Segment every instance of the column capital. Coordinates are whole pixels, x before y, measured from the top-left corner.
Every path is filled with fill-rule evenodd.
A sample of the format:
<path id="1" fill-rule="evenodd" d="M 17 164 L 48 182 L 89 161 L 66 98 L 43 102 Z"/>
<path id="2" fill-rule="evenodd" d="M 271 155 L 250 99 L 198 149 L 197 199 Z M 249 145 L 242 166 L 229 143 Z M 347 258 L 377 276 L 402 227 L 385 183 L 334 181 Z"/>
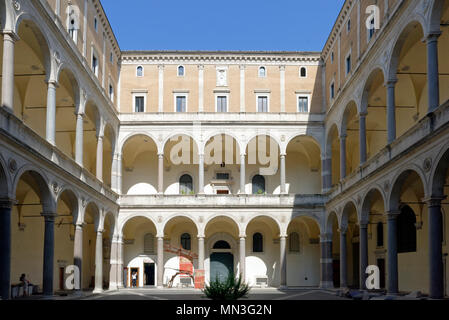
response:
<path id="1" fill-rule="evenodd" d="M 243 71 L 246 69 L 246 65 L 241 64 L 240 66 L 239 64 L 239 68 L 242 72 Z"/>
<path id="2" fill-rule="evenodd" d="M 57 80 L 54 79 L 50 79 L 46 81 L 47 84 L 49 88 L 53 88 L 55 89 L 59 87 L 59 85 L 57 81 Z"/>
<path id="3" fill-rule="evenodd" d="M 359 227 L 362 229 L 367 229 L 368 227 L 369 222 L 367 221 L 363 221 L 359 222 Z"/>
<path id="4" fill-rule="evenodd" d="M 332 234 L 330 233 L 319 234 L 320 239 L 320 243 L 332 242 Z"/>
<path id="5" fill-rule="evenodd" d="M 86 113 L 77 111 L 73 113 L 76 115 L 76 116 L 82 118 L 80 119 L 84 119 L 85 115 L 85 114 Z"/>
<path id="6" fill-rule="evenodd" d="M 359 117 L 362 118 L 362 117 L 365 118 L 366 118 L 366 117 L 368 114 L 368 112 L 364 111 L 359 113 Z"/>
<path id="7" fill-rule="evenodd" d="M 340 234 L 346 234 L 348 230 L 348 226 L 347 225 L 345 226 L 341 226 L 338 230 L 339 233 L 340 231 Z"/>
<path id="8" fill-rule="evenodd" d="M 424 37 L 422 41 L 425 42 L 430 43 L 438 41 L 438 39 L 441 35 L 443 33 L 439 31 L 437 32 L 433 32 L 429 33 Z"/>
<path id="9" fill-rule="evenodd" d="M 447 198 L 447 196 L 432 196 L 428 198 L 424 198 L 423 200 L 427 205 L 428 207 L 432 207 L 441 206 L 441 202 Z"/>
<path id="10" fill-rule="evenodd" d="M 346 140 L 347 136 L 347 135 L 345 132 L 344 134 L 340 134 L 340 140 Z"/>
<path id="11" fill-rule="evenodd" d="M 97 237 L 98 236 L 99 236 L 103 234 L 105 230 L 103 229 L 100 229 L 96 230 Z"/>
<path id="12" fill-rule="evenodd" d="M 287 154 L 285 153 L 280 153 L 280 157 L 283 158 L 285 158 Z"/>
<path id="13" fill-rule="evenodd" d="M 163 71 L 165 67 L 165 65 L 161 64 L 158 65 L 158 70 L 161 71 Z"/>
<path id="14" fill-rule="evenodd" d="M 20 37 L 14 32 L 10 30 L 4 30 L 0 33 L 3 35 L 4 39 L 4 41 L 9 41 L 14 43 L 20 40 Z"/>
<path id="15" fill-rule="evenodd" d="M 42 215 L 40 216 L 44 217 L 45 221 L 52 221 L 54 222 L 56 218 L 57 216 L 58 218 L 58 214 L 57 213 L 49 212 L 44 212 L 40 214 Z"/>
<path id="16" fill-rule="evenodd" d="M 387 211 L 386 214 L 388 220 L 393 220 L 397 219 L 397 218 L 400 214 L 401 212 L 398 210 L 389 210 L 391 211 Z"/>
<path id="17" fill-rule="evenodd" d="M 385 86 L 388 88 L 394 88 L 396 84 L 398 81 L 398 79 L 390 79 L 385 82 Z"/>
<path id="18" fill-rule="evenodd" d="M 205 235 L 201 234 L 199 234 L 198 236 L 197 234 L 197 239 L 200 240 L 205 240 Z"/>
<path id="19" fill-rule="evenodd" d="M 246 241 L 246 235 L 240 235 L 239 237 L 240 241 L 243 241 L 241 240 Z"/>
<path id="20" fill-rule="evenodd" d="M 75 224 L 75 228 L 78 229 L 83 229 L 86 224 L 85 222 L 78 222 L 76 223 Z"/>
<path id="21" fill-rule="evenodd" d="M 279 68 L 281 72 L 285 71 L 286 67 L 285 65 L 280 65 Z"/>
<path id="22" fill-rule="evenodd" d="M 158 158 L 161 159 L 162 158 L 163 160 L 164 156 L 164 153 L 158 153 Z"/>
<path id="23" fill-rule="evenodd" d="M 199 64 L 201 65 L 198 65 L 198 69 L 201 71 L 205 70 L 204 69 L 204 65 L 203 64 Z"/>

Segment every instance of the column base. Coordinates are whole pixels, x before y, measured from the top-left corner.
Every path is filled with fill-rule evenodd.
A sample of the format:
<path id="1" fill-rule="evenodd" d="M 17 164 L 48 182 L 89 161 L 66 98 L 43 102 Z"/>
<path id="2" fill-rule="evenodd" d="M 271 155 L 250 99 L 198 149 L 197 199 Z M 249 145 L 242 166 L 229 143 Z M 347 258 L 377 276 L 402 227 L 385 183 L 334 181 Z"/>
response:
<path id="1" fill-rule="evenodd" d="M 164 287 L 162 286 L 156 286 L 157 289 L 164 289 Z"/>
<path id="2" fill-rule="evenodd" d="M 289 287 L 285 285 L 281 285 L 279 288 L 279 290 L 287 290 L 288 288 Z"/>
<path id="3" fill-rule="evenodd" d="M 320 284 L 320 288 L 323 289 L 333 289 L 334 287 L 333 282 L 331 281 L 321 281 Z"/>
<path id="4" fill-rule="evenodd" d="M 95 294 L 99 294 L 104 292 L 104 290 L 99 288 L 95 288 L 93 292 Z"/>

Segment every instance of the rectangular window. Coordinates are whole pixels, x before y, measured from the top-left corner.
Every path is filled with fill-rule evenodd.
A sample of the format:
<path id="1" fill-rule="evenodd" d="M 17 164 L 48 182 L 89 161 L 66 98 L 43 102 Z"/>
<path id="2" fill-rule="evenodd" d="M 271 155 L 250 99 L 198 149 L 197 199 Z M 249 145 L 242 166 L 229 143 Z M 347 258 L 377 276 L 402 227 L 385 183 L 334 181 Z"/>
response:
<path id="1" fill-rule="evenodd" d="M 309 112 L 309 98 L 307 97 L 298 97 L 298 112 L 305 113 Z"/>
<path id="2" fill-rule="evenodd" d="M 110 61 L 112 64 L 114 59 L 113 58 L 113 54 L 111 51 L 110 56 Z"/>
<path id="3" fill-rule="evenodd" d="M 351 20 L 349 19 L 347 23 L 347 33 L 349 33 L 351 29 Z"/>
<path id="4" fill-rule="evenodd" d="M 135 112 L 145 112 L 145 101 L 144 96 L 136 96 L 135 99 Z"/>
<path id="5" fill-rule="evenodd" d="M 268 97 L 266 96 L 259 96 L 258 99 L 258 112 L 268 112 Z"/>
<path id="6" fill-rule="evenodd" d="M 97 33 L 98 31 L 98 21 L 96 17 L 94 17 L 94 28 Z"/>
<path id="7" fill-rule="evenodd" d="M 109 96 L 111 101 L 113 102 L 114 100 L 114 89 L 112 85 L 109 85 Z"/>
<path id="8" fill-rule="evenodd" d="M 177 96 L 176 99 L 176 112 L 186 112 L 186 96 Z"/>
<path id="9" fill-rule="evenodd" d="M 222 113 L 228 112 L 227 111 L 227 96 L 218 96 L 217 99 L 217 112 Z"/>
<path id="10" fill-rule="evenodd" d="M 334 99 L 335 97 L 335 87 L 334 83 L 332 83 L 330 89 L 330 93 L 331 99 Z"/>
<path id="11" fill-rule="evenodd" d="M 374 34 L 375 30 L 375 20 L 373 17 L 372 20 L 370 22 L 370 27 L 371 27 L 368 31 L 368 43 L 371 40 Z"/>
<path id="12" fill-rule="evenodd" d="M 346 59 L 346 74 L 349 74 L 351 70 L 351 55 L 348 55 Z"/>
<path id="13" fill-rule="evenodd" d="M 98 60 L 95 54 L 93 54 L 92 57 L 92 69 L 95 75 L 98 76 Z"/>

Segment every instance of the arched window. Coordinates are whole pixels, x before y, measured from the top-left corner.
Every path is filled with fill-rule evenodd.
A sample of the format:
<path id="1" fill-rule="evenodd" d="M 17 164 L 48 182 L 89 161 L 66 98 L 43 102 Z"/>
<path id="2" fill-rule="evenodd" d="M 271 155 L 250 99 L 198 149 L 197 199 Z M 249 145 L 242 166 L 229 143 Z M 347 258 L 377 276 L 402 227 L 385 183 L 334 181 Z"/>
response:
<path id="1" fill-rule="evenodd" d="M 252 190 L 253 194 L 265 194 L 265 179 L 263 176 L 259 175 L 255 175 L 252 180 Z"/>
<path id="2" fill-rule="evenodd" d="M 289 251 L 292 252 L 300 252 L 300 238 L 298 233 L 296 232 L 292 232 L 289 236 Z"/>
<path id="3" fill-rule="evenodd" d="M 306 67 L 301 67 L 300 70 L 300 77 L 304 78 L 307 77 L 307 71 Z"/>
<path id="4" fill-rule="evenodd" d="M 231 248 L 228 242 L 221 240 L 219 241 L 218 241 L 214 244 L 213 249 L 231 249 Z"/>
<path id="5" fill-rule="evenodd" d="M 416 216 L 413 210 L 409 206 L 405 206 L 401 208 L 401 212 L 398 217 L 397 224 L 398 228 L 397 232 L 398 246 L 398 253 L 416 252 L 417 245 L 416 226 Z"/>
<path id="6" fill-rule="evenodd" d="M 260 233 L 255 233 L 253 236 L 253 252 L 263 252 L 263 235 Z"/>
<path id="7" fill-rule="evenodd" d="M 67 8 L 67 29 L 70 36 L 75 43 L 77 43 L 77 39 L 79 27 L 79 11 L 78 7 L 73 5 L 69 5 Z"/>
<path id="8" fill-rule="evenodd" d="M 142 77 L 143 75 L 144 70 L 142 66 L 138 66 L 136 72 L 137 77 Z"/>
<path id="9" fill-rule="evenodd" d="M 260 67 L 259 70 L 259 77 L 266 77 L 266 68 L 264 67 Z"/>
<path id="10" fill-rule="evenodd" d="M 384 245 L 384 232 L 383 223 L 381 222 L 380 221 L 377 225 L 377 247 L 383 247 Z"/>
<path id="11" fill-rule="evenodd" d="M 179 66 L 178 69 L 178 76 L 184 76 L 185 74 L 185 70 L 184 66 Z"/>
<path id="12" fill-rule="evenodd" d="M 149 233 L 144 236 L 144 253 L 147 254 L 154 254 L 154 235 L 151 233 Z"/>
<path id="13" fill-rule="evenodd" d="M 186 250 L 191 250 L 191 238 L 190 234 L 186 233 L 185 233 L 181 235 L 181 247 Z"/>
<path id="14" fill-rule="evenodd" d="M 181 195 L 188 195 L 192 193 L 193 191 L 193 180 L 191 176 L 187 174 L 181 176 L 179 181 L 180 191 L 179 191 Z"/>

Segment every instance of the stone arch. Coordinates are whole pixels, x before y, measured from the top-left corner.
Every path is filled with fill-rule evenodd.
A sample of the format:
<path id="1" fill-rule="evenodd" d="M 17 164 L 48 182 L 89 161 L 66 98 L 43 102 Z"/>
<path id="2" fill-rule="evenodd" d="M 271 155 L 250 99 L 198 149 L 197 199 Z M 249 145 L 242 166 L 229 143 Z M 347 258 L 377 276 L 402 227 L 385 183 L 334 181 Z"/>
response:
<path id="1" fill-rule="evenodd" d="M 236 219 L 236 218 L 230 215 L 222 214 L 223 213 L 218 213 L 209 217 L 205 220 L 203 225 L 201 229 L 201 233 L 199 230 L 199 234 L 204 235 L 206 234 L 207 229 L 215 219 L 219 218 L 223 218 L 228 221 L 233 225 L 236 227 L 238 234 L 239 232 L 238 237 L 239 236 L 245 233 L 241 226 Z"/>
<path id="2" fill-rule="evenodd" d="M 266 218 L 274 222 L 279 232 L 279 234 L 282 234 L 283 233 L 283 229 L 282 225 L 278 219 L 273 215 L 267 214 L 258 214 L 254 216 L 253 216 L 243 225 L 242 226 L 242 231 L 243 229 L 246 235 L 248 227 L 252 222 L 260 218 Z"/>
<path id="3" fill-rule="evenodd" d="M 327 234 L 332 234 L 333 232 L 333 227 L 336 222 L 337 224 L 337 229 L 340 225 L 340 224 L 337 213 L 335 211 L 331 211 L 327 217 L 326 222 L 325 230 Z"/>
<path id="4" fill-rule="evenodd" d="M 365 193 L 362 199 L 363 199 L 361 213 L 361 221 L 369 221 L 370 217 L 369 218 L 370 213 L 369 211 L 372 204 L 373 200 L 376 195 L 376 194 L 381 196 L 384 211 L 387 209 L 385 196 L 381 189 L 376 186 L 375 186 L 368 190 L 370 191 Z"/>
<path id="5" fill-rule="evenodd" d="M 134 132 L 130 133 L 123 138 L 121 140 L 119 143 L 119 149 L 121 154 L 123 155 L 123 150 L 127 143 L 135 137 L 138 136 L 144 136 L 152 140 L 153 143 L 157 146 L 158 150 L 159 151 L 160 151 L 160 147 L 157 142 L 158 141 L 155 136 L 148 132 Z"/>
<path id="6" fill-rule="evenodd" d="M 161 233 L 161 228 L 159 223 L 152 217 L 148 215 L 146 215 L 142 213 L 136 213 L 128 216 L 123 220 L 118 222 L 118 226 L 119 234 L 123 236 L 123 231 L 126 226 L 126 224 L 130 221 L 135 218 L 143 218 L 149 220 L 154 226 L 157 232 L 157 237 L 163 236 L 163 229 Z"/>
<path id="7" fill-rule="evenodd" d="M 379 73 L 382 77 L 383 81 L 382 81 L 384 84 L 386 77 L 384 67 L 376 65 L 370 70 L 369 75 L 364 82 L 363 87 L 363 91 L 360 106 L 360 112 L 363 113 L 367 112 L 368 102 L 368 92 L 370 89 L 376 77 Z"/>
<path id="8" fill-rule="evenodd" d="M 181 136 L 184 136 L 190 138 L 194 143 L 194 149 L 196 145 L 196 147 L 199 151 L 200 144 L 197 140 L 197 138 L 192 134 L 180 131 L 179 132 L 175 132 L 166 137 L 160 145 L 158 145 L 158 149 L 160 146 L 159 153 L 163 153 L 168 144 L 171 139 Z"/>
<path id="9" fill-rule="evenodd" d="M 6 164 L 1 154 L 0 155 L 0 198 L 6 198 L 11 197 L 12 199 L 11 190 L 11 178 L 8 172 Z"/>
<path id="10" fill-rule="evenodd" d="M 430 181 L 430 186 L 429 184 L 430 190 L 429 195 L 439 197 L 444 197 L 444 189 L 446 178 L 447 173 L 449 169 L 449 148 L 447 145 L 435 159 L 434 167 L 432 170 Z"/>
<path id="11" fill-rule="evenodd" d="M 21 167 L 16 174 L 13 185 L 13 194 L 16 194 L 19 181 L 23 178 L 22 177 L 28 173 L 29 173 L 31 178 L 26 181 L 41 200 L 43 209 L 44 211 L 48 210 L 51 214 L 56 210 L 54 198 L 49 186 L 48 177 L 40 170 L 31 165 L 26 165 Z"/>
<path id="12" fill-rule="evenodd" d="M 351 199 L 345 203 L 345 204 L 343 208 L 341 217 L 340 228 L 347 227 L 349 223 L 350 211 L 352 208 L 356 214 L 357 222 L 361 221 L 361 217 L 359 213 L 358 208 L 356 204 L 356 202 Z"/>
<path id="13" fill-rule="evenodd" d="M 207 144 L 212 138 L 222 135 L 232 137 L 236 142 L 239 149 L 240 153 L 244 152 L 245 148 L 243 146 L 244 144 L 238 136 L 234 133 L 229 131 L 223 130 L 217 130 L 207 135 L 204 139 L 199 147 L 201 147 L 201 151 L 205 152 L 204 151 Z"/>
<path id="14" fill-rule="evenodd" d="M 244 149 L 241 149 L 246 151 L 248 147 L 250 142 L 256 138 L 261 136 L 265 136 L 268 137 L 277 143 L 280 152 L 281 150 L 282 143 L 279 138 L 269 132 L 260 132 L 251 135 L 246 139 L 246 143 L 244 145 Z"/>
<path id="15" fill-rule="evenodd" d="M 56 204 L 57 206 L 60 200 L 61 200 L 65 202 L 66 204 L 71 206 L 73 219 L 73 223 L 76 223 L 78 219 L 79 212 L 79 200 L 78 202 L 79 197 L 76 191 L 72 189 L 69 185 L 64 185 L 58 194 L 56 200 Z"/>
<path id="16" fill-rule="evenodd" d="M 428 190 L 425 176 L 419 167 L 415 165 L 410 165 L 404 168 L 396 174 L 396 176 L 391 180 L 393 181 L 392 185 L 387 201 L 388 207 L 387 205 L 386 210 L 396 211 L 399 209 L 401 192 L 404 183 L 411 174 L 416 174 L 422 185 L 423 189 L 424 195 L 427 195 L 427 190 Z"/>
<path id="17" fill-rule="evenodd" d="M 197 233 L 199 233 L 200 229 L 200 227 L 193 216 L 189 214 L 185 213 L 179 214 L 179 212 L 168 217 L 167 218 L 161 225 L 160 227 L 161 229 L 164 233 L 165 235 L 165 230 L 168 224 L 172 222 L 174 220 L 178 218 L 181 218 L 189 220 L 195 226 L 197 230 Z"/>

